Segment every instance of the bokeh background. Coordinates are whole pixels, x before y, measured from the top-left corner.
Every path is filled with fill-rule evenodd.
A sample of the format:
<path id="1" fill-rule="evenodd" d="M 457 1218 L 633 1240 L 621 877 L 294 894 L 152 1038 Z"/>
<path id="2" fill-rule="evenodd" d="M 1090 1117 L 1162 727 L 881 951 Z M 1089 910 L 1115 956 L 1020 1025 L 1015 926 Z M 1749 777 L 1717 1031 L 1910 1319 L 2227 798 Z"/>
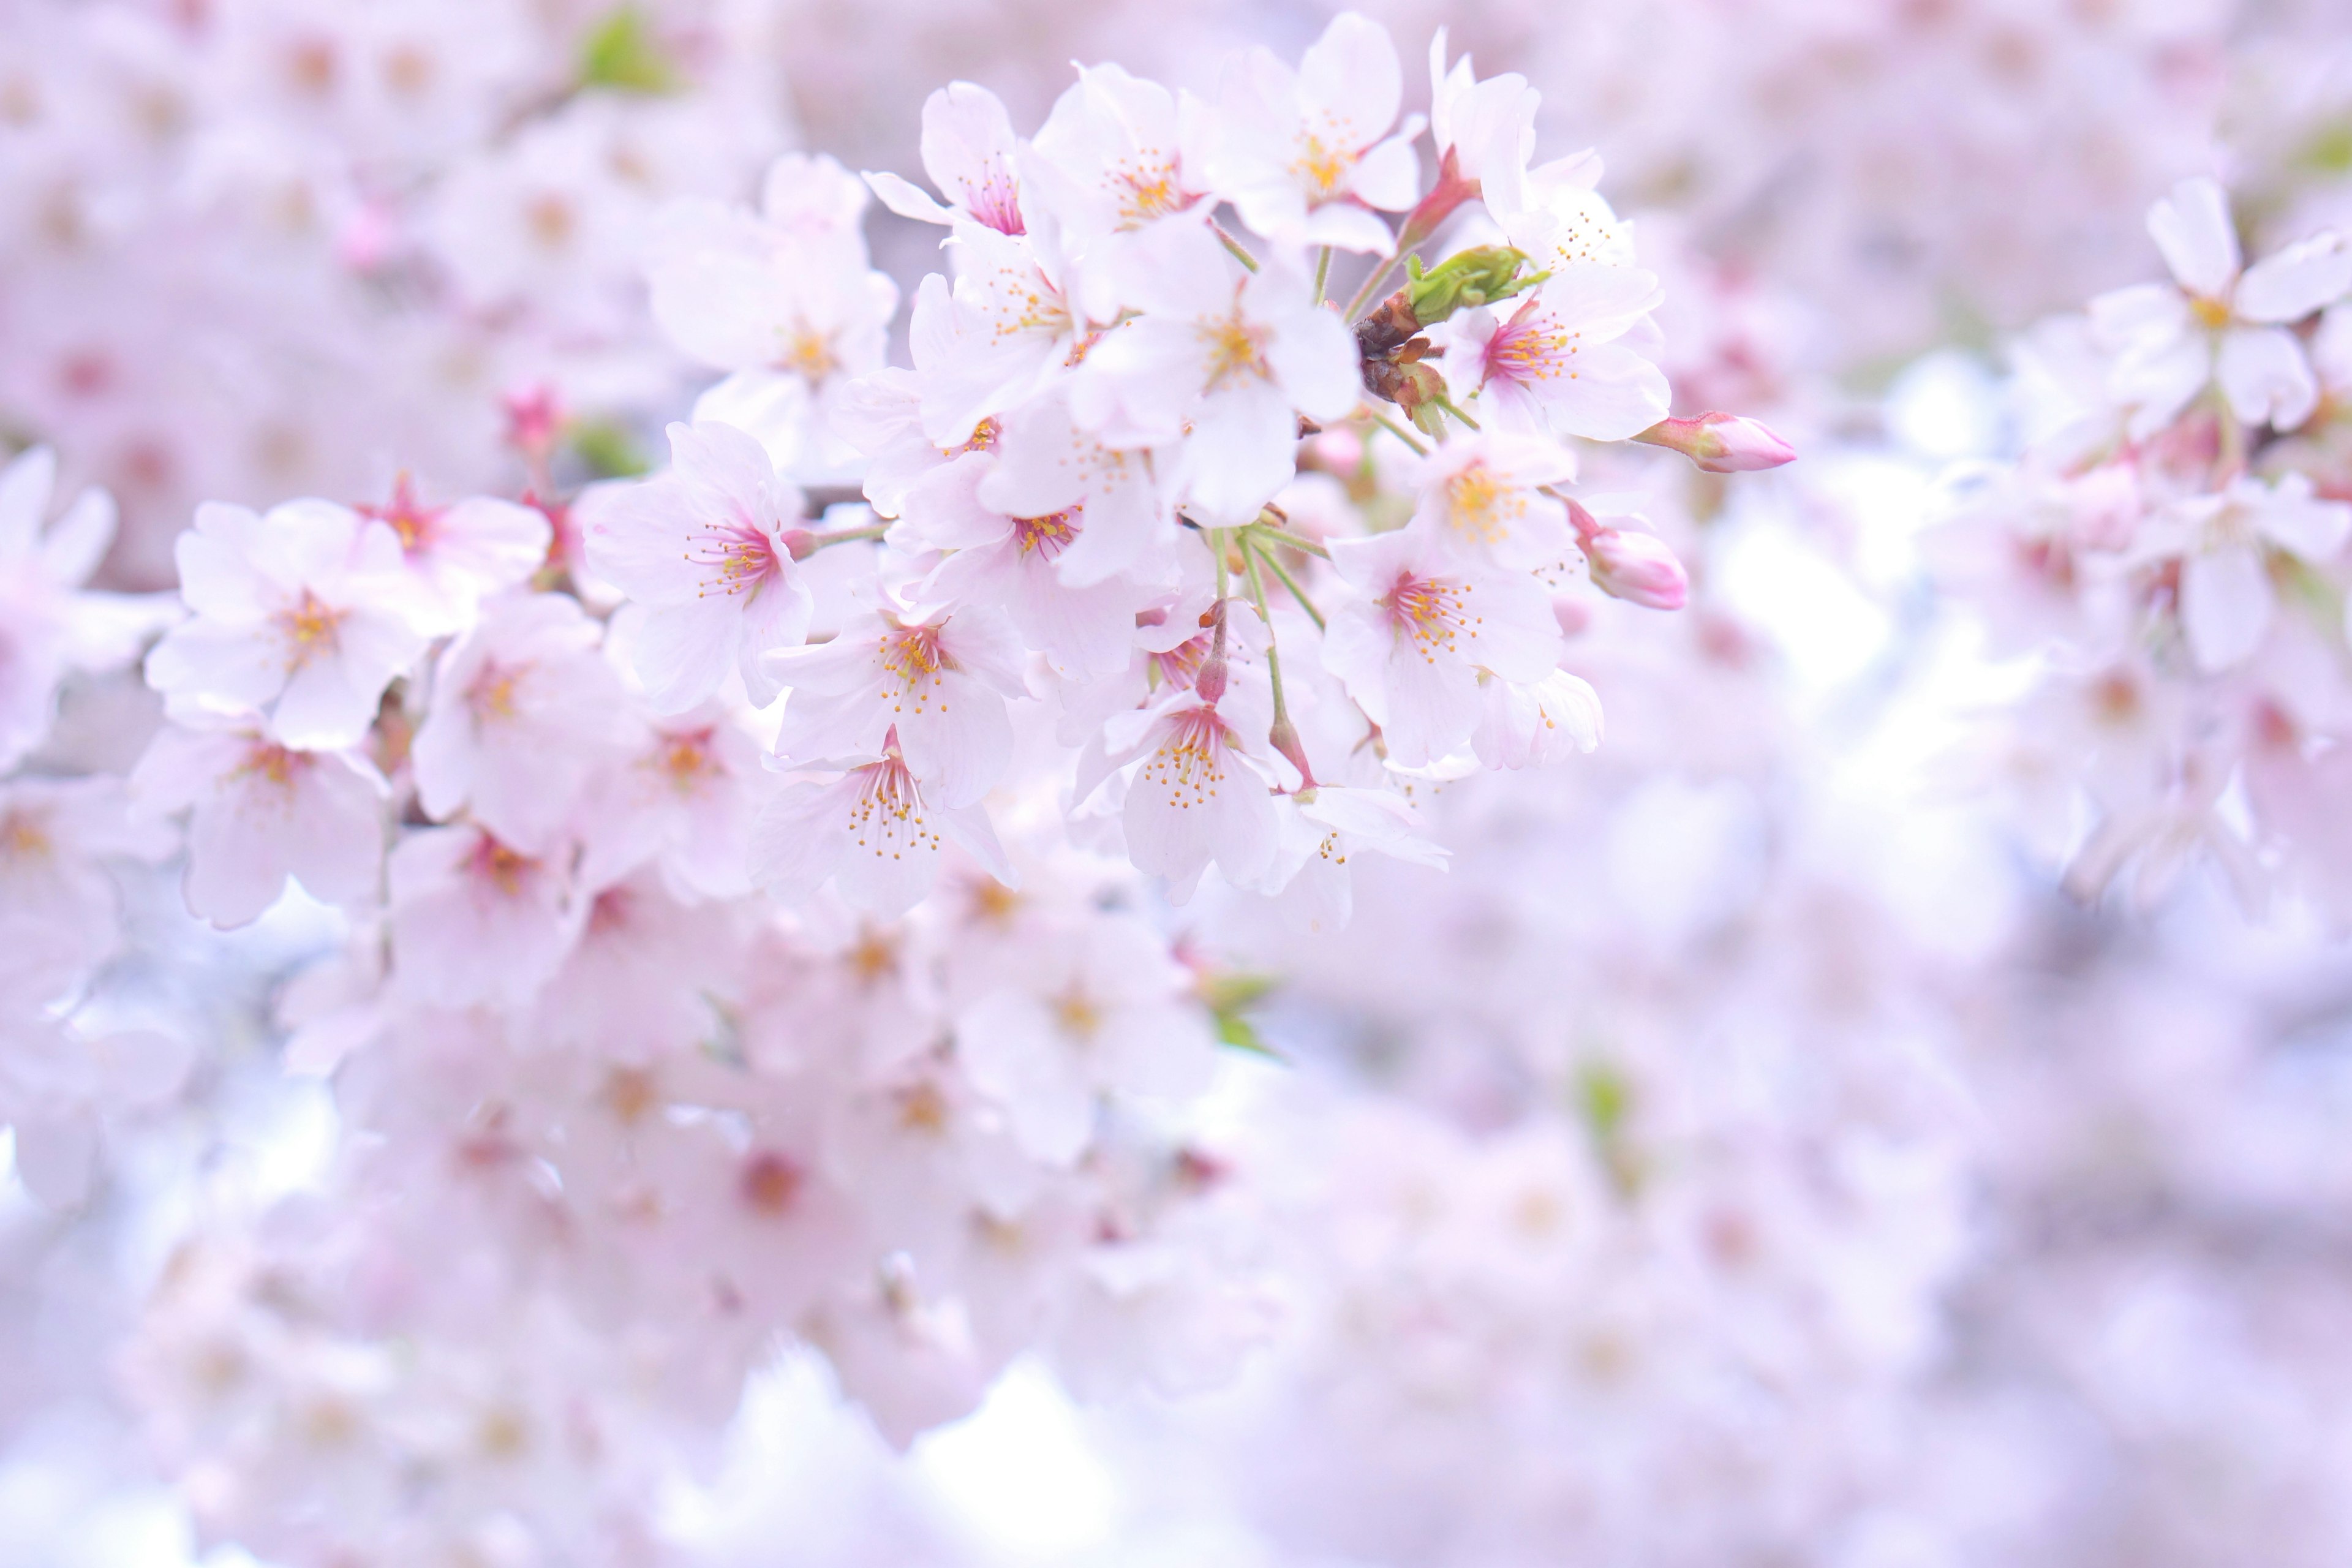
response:
<path id="1" fill-rule="evenodd" d="M 2008 346 L 2046 315 L 2161 272 L 2144 215 L 2181 177 L 2212 174 L 2231 188 L 2252 253 L 2352 218 L 2352 18 L 2329 0 L 1474 0 L 1362 7 L 1395 32 L 1415 108 L 1431 33 L 1540 89 L 1545 155 L 1591 146 L 1659 272 L 1678 414 L 1727 407 L 1770 421 L 1803 456 L 1741 494 L 1699 486 L 1662 520 L 1693 563 L 1696 597 L 1585 670 L 1610 700 L 1611 739 L 1586 768 L 1449 795 L 1453 875 L 1372 871 L 1345 940 L 1306 942 L 1234 910 L 1204 918 L 1278 984 L 1252 1016 L 1281 1061 L 1236 1058 L 1200 1133 L 1227 1173 L 1213 1224 L 1258 1326 L 1249 1351 L 1173 1394 L 1098 1398 L 1065 1367 L 1016 1366 L 971 1416 L 897 1448 L 807 1350 L 781 1352 L 723 1437 L 648 1481 L 643 1560 L 736 1564 L 1216 1564 L 1433 1568 L 1549 1564 L 2331 1566 L 2352 1547 L 2352 970 L 2321 900 L 2252 900 L 2195 862 L 2168 884 L 2086 899 L 2061 886 L 2080 813 L 2021 781 L 1994 721 L 2024 679 L 1935 568 L 1950 471 L 2013 455 L 2029 419 Z M 111 489 L 125 521 L 100 583 L 128 592 L 168 586 L 171 542 L 199 500 L 382 496 L 403 471 L 436 493 L 518 489 L 505 400 L 544 388 L 566 409 L 565 482 L 635 469 L 709 374 L 654 331 L 635 262 L 650 215 L 684 194 L 748 199 L 773 154 L 796 146 L 912 174 L 922 100 L 953 78 L 992 87 L 1026 132 L 1084 60 L 1206 91 L 1236 47 L 1297 54 L 1330 13 L 1293 0 L 1027 5 L 823 0 L 0 0 L 0 440 L 55 447 L 68 481 Z M 135 941 L 114 982 L 200 1044 L 183 1089 L 117 1127 L 110 1184 L 66 1213 L 0 1185 L 0 1566 L 248 1563 L 193 1522 L 215 1476 L 170 1458 L 168 1262 L 191 1234 L 246 1235 L 315 1184 L 339 1133 L 334 1095 L 284 1073 L 270 995 L 332 933 L 299 909 L 233 940 L 189 928 L 164 878 L 131 891 Z M 104 766 L 142 693 L 94 683 L 69 700 L 54 755 Z M 874 253 L 906 285 L 936 265 L 936 231 L 876 213 Z M 568 1562 L 492 1531 L 475 1563 Z"/>

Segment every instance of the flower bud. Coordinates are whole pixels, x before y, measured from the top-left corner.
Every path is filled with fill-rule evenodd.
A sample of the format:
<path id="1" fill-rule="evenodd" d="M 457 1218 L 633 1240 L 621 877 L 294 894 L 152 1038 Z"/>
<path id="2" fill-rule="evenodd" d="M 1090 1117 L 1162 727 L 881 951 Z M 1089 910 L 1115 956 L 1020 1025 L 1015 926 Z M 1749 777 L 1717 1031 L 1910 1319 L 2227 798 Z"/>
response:
<path id="1" fill-rule="evenodd" d="M 1679 451 L 1706 471 L 1722 474 L 1774 468 L 1794 459 L 1794 449 L 1761 423 L 1746 417 L 1712 411 L 1692 419 L 1667 419 L 1638 434 L 1633 439 Z"/>
<path id="2" fill-rule="evenodd" d="M 1517 273 L 1528 258 L 1510 247 L 1488 246 L 1459 252 L 1424 273 L 1417 258 L 1408 260 L 1409 285 L 1402 290 L 1413 316 L 1423 328 L 1442 321 L 1460 309 L 1475 308 L 1509 298 L 1533 285 L 1548 273 L 1521 278 Z"/>
<path id="3" fill-rule="evenodd" d="M 1221 700 L 1225 691 L 1228 679 L 1228 662 L 1221 647 L 1211 653 L 1200 667 L 1193 682 L 1193 689 L 1202 701 L 1213 705 Z"/>
<path id="4" fill-rule="evenodd" d="M 1604 527 L 1580 539 L 1594 584 L 1608 595 L 1654 609 L 1672 610 L 1682 608 L 1687 598 L 1688 584 L 1685 571 L 1669 546 L 1654 535 Z"/>

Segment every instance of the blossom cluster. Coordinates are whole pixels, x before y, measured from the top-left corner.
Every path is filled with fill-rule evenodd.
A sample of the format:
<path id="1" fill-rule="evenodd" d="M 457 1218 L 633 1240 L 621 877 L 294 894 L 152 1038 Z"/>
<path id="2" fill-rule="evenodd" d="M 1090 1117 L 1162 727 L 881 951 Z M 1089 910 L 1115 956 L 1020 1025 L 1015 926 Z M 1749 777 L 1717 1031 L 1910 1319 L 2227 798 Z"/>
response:
<path id="1" fill-rule="evenodd" d="M 2016 351 L 2031 447 L 2017 467 L 1962 475 L 1937 547 L 1949 580 L 1983 609 L 2000 652 L 2036 656 L 2035 675 L 2005 762 L 2055 820 L 2076 887 L 2092 895 L 2127 871 L 2151 900 L 2186 861 L 2210 855 L 2252 903 L 2288 889 L 2342 914 L 2347 847 L 2333 805 L 2347 759 L 2345 591 L 2352 577 L 2345 411 L 2352 374 L 2352 246 L 2323 230 L 2246 264 L 2222 188 L 2200 179 L 2183 183 L 2147 218 L 2172 277 L 2099 296 L 2086 315 L 2044 322 Z"/>
<path id="2" fill-rule="evenodd" d="M 1409 783 L 1551 762 L 1598 742 L 1599 697 L 1559 664 L 1591 590 L 1671 610 L 1686 592 L 1680 563 L 1630 508 L 1571 493 L 1581 444 L 1651 441 L 1720 471 L 1775 466 L 1790 453 L 1760 425 L 1718 413 L 1678 421 L 1648 347 L 1661 290 L 1602 196 L 1590 153 L 1531 166 L 1535 92 L 1432 50 L 1436 184 L 1421 189 L 1393 47 L 1376 26 L 1342 15 L 1293 68 L 1261 49 L 1233 64 L 1213 104 L 1104 67 L 1084 69 L 1033 139 L 1019 138 L 993 97 L 966 83 L 936 92 L 924 109 L 924 162 L 937 197 L 893 174 L 866 180 L 894 211 L 946 228 L 954 277 L 927 277 L 911 301 L 910 369 L 880 365 L 893 293 L 856 237 L 866 189 L 825 158 L 780 163 L 758 214 L 695 204 L 673 211 L 648 262 L 655 314 L 684 350 L 729 374 L 671 433 L 672 467 L 639 486 L 592 489 L 578 507 L 587 566 L 644 610 L 633 665 L 657 707 L 785 698 L 772 750 L 794 785 L 764 813 L 751 857 L 755 879 L 793 898 L 824 886 L 878 914 L 921 898 L 946 844 L 1004 875 L 984 801 L 1050 778 L 1076 828 L 1186 898 L 1203 874 L 1289 902 L 1311 924 L 1344 918 L 1349 858 L 1364 851 L 1438 859 L 1414 824 Z M 810 521 L 801 482 L 862 471 L 864 499 Z M 1349 313 L 1326 299 L 1335 271 L 1363 273 Z M 856 545 L 855 565 L 820 574 L 813 556 Z M 1405 285 L 1374 304 L 1402 256 Z"/>

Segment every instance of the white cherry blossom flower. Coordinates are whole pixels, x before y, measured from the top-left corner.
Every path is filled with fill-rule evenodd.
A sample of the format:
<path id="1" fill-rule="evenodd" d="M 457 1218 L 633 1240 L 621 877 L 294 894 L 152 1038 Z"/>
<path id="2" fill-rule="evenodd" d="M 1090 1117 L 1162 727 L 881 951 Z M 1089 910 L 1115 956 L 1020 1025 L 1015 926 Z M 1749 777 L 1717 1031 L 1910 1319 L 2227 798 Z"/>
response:
<path id="1" fill-rule="evenodd" d="M 87 490 L 44 529 L 55 485 L 56 458 L 47 447 L 17 454 L 0 472 L 0 771 L 13 766 L 45 739 L 54 716 L 59 682 L 69 669 L 128 660 L 159 615 L 132 596 L 78 592 L 98 566 L 115 533 L 115 508 L 105 491 Z"/>
<path id="2" fill-rule="evenodd" d="M 1565 561 L 1574 547 L 1566 503 L 1544 492 L 1545 487 L 1571 480 L 1577 472 L 1574 456 L 1554 441 L 1495 431 L 1445 442 L 1423 460 L 1416 473 L 1421 492 L 1413 524 L 1466 555 L 1508 568 L 1530 570 Z"/>
<path id="3" fill-rule="evenodd" d="M 671 425 L 672 468 L 645 483 L 593 492 L 582 522 L 590 568 L 649 609 L 634 646 L 636 668 L 657 710 L 679 712 L 713 695 L 732 669 L 754 703 L 772 702 L 779 689 L 761 661 L 770 651 L 797 644 L 807 633 L 814 602 L 799 574 L 789 537 L 803 510 L 800 490 L 778 475 L 766 451 L 749 436 L 724 424 Z"/>
<path id="4" fill-rule="evenodd" d="M 1183 453 L 1171 485 L 1198 521 L 1219 527 L 1246 522 L 1295 474 L 1298 415 L 1333 421 L 1351 411 L 1360 396 L 1356 345 L 1336 314 L 1314 304 L 1306 283 L 1273 263 L 1245 275 L 1204 226 L 1183 221 L 1162 226 L 1137 247 L 1137 278 L 1131 299 L 1143 314 L 1108 332 L 1091 348 L 1073 386 L 1073 410 L 1078 421 L 1114 445 L 1151 446 L 1183 440 Z"/>
<path id="5" fill-rule="evenodd" d="M 1527 169 L 1536 142 L 1535 121 L 1541 95 L 1530 89 L 1525 77 L 1510 72 L 1479 81 L 1467 54 L 1446 68 L 1447 30 L 1441 26 L 1432 37 L 1429 58 L 1432 95 L 1430 127 L 1441 166 L 1451 161 L 1454 178 L 1472 184 L 1493 212 L 1517 213 L 1525 209 Z"/>
<path id="6" fill-rule="evenodd" d="M 1092 1138 L 1097 1100 L 1107 1093 L 1169 1097 L 1194 1094 L 1206 1086 L 1213 1067 L 1214 1047 L 1197 1005 L 1189 1002 L 1190 975 L 1170 957 L 1164 942 L 1131 917 L 1111 916 L 1034 933 L 1006 958 L 996 986 L 967 1005 L 956 1017 L 956 1051 L 976 1085 L 1002 1106 L 1014 1135 L 1034 1157 L 1064 1166 L 1075 1162 Z"/>
<path id="7" fill-rule="evenodd" d="M 1323 784 L 1285 797 L 1276 805 L 1281 822 L 1280 847 L 1265 881 L 1288 925 L 1310 932 L 1337 932 L 1349 922 L 1353 900 L 1350 861 L 1369 852 L 1441 870 L 1448 867 L 1450 852 L 1433 843 L 1408 801 L 1388 789 Z"/>
<path id="8" fill-rule="evenodd" d="M 567 595 L 515 595 L 488 605 L 481 620 L 444 652 L 436 668 L 432 702 L 413 742 L 412 760 L 421 805 L 436 820 L 446 820 L 462 809 L 507 845 L 531 855 L 544 852 L 565 828 L 595 768 L 614 757 L 630 738 L 622 686 L 597 649 L 602 629 Z"/>
<path id="9" fill-rule="evenodd" d="M 1547 595 L 1529 575 L 1466 563 L 1417 527 L 1368 540 L 1335 542 L 1330 547 L 1332 565 L 1353 592 L 1349 602 L 1333 612 L 1323 650 L 1324 663 L 1381 730 L 1391 763 L 1413 768 L 1437 762 L 1466 747 L 1481 716 L 1480 673 L 1521 682 L 1538 682 L 1553 672 L 1561 649 L 1560 634 Z"/>
<path id="10" fill-rule="evenodd" d="M 399 539 L 391 530 L 373 528 L 348 509 L 317 500 L 276 506 L 265 517 L 241 507 L 208 502 L 175 547 L 184 595 L 194 616 L 167 635 L 146 659 L 147 680 L 173 702 L 225 714 L 265 711 L 271 735 L 284 745 L 308 749 L 350 748 L 367 732 L 387 684 L 411 668 L 426 644 L 408 599 Z"/>
<path id="11" fill-rule="evenodd" d="M 2127 555 L 2137 564 L 2179 560 L 2179 611 L 2181 627 L 2197 667 L 2210 673 L 2242 663 L 2259 647 L 2270 627 L 2277 602 L 2271 577 L 2271 557 L 2275 553 L 2318 565 L 2336 559 L 2352 531 L 2352 503 L 2319 500 L 2306 476 L 2292 472 L 2273 484 L 2242 475 L 2219 493 L 2184 498 L 2154 520 Z"/>
<path id="12" fill-rule="evenodd" d="M 1477 759 L 1489 768 L 1508 769 L 1545 766 L 1596 749 L 1604 730 L 1600 696 L 1585 679 L 1558 668 L 1536 682 L 1517 682 L 1491 676 L 1481 679 L 1481 714 L 1471 742 Z"/>
<path id="13" fill-rule="evenodd" d="M 1410 142 L 1420 127 L 1417 117 L 1392 137 L 1402 98 L 1402 68 L 1387 31 L 1351 11 L 1336 16 L 1294 70 L 1261 47 L 1230 64 L 1218 96 L 1219 133 L 1206 172 L 1213 190 L 1234 204 L 1250 227 L 1286 241 L 1387 254 L 1394 237 L 1373 210 L 1401 211 L 1412 205 L 1418 195 L 1418 166 Z"/>
<path id="14" fill-rule="evenodd" d="M 2316 312 L 2352 290 L 2352 248 L 2333 233 L 2313 236 L 2244 268 L 2225 193 L 2210 178 L 2184 181 L 2151 208 L 2147 224 L 2176 282 L 2134 286 L 2102 295 L 2090 307 L 2095 331 L 2118 354 L 2111 377 L 2112 394 L 2130 409 L 2128 430 L 2133 439 L 2146 439 L 2168 425 L 2209 384 L 2217 381 L 2234 416 L 2247 424 L 2287 430 L 2303 425 L 2316 405 L 2318 386 L 2304 346 L 2285 327 Z"/>
<path id="15" fill-rule="evenodd" d="M 190 911 L 226 929 L 250 923 L 278 900 L 289 878 L 314 898 L 330 903 L 358 904 L 377 900 L 386 844 L 388 784 L 366 758 L 350 751 L 299 751 L 283 746 L 251 721 L 195 728 L 167 726 L 158 733 L 131 775 L 131 791 L 144 809 L 161 813 L 190 812 L 184 893 Z"/>

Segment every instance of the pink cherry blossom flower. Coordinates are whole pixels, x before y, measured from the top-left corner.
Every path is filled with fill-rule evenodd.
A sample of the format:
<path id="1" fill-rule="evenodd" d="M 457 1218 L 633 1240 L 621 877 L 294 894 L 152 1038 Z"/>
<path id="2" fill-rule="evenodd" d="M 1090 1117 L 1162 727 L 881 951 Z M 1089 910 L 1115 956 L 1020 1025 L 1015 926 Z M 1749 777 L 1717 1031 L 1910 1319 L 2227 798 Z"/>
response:
<path id="1" fill-rule="evenodd" d="M 362 506 L 358 512 L 398 539 L 417 625 L 433 635 L 446 635 L 465 627 L 481 600 L 523 583 L 546 562 L 552 531 L 547 516 L 535 508 L 481 496 L 443 505 L 427 505 L 417 500 L 407 474 L 396 479 L 392 500 L 382 506 Z"/>
<path id="2" fill-rule="evenodd" d="M 411 832 L 393 852 L 388 865 L 389 921 L 394 983 L 404 994 L 425 1005 L 452 1008 L 479 1004 L 528 1005 L 560 966 L 581 926 L 569 879 L 557 858 L 527 856 L 478 827 L 462 825 Z"/>
<path id="3" fill-rule="evenodd" d="M 1139 870 L 1165 878 L 1180 893 L 1188 892 L 1209 865 L 1215 864 L 1229 881 L 1244 887 L 1260 875 L 1276 847 L 1276 825 L 1268 765 L 1247 749 L 1241 733 L 1212 703 L 1183 693 L 1122 718 L 1106 729 L 1106 764 L 1114 769 L 1134 763 L 1120 812 L 1129 856 Z M 1078 802 L 1093 793 L 1082 777 Z"/>
<path id="4" fill-rule="evenodd" d="M 565 827 L 595 767 L 615 757 L 631 738 L 620 682 L 597 649 L 602 629 L 569 596 L 551 594 L 513 596 L 488 605 L 482 620 L 445 651 L 436 668 L 432 702 L 413 742 L 412 759 L 421 805 L 437 821 L 464 810 L 507 845 L 532 855 L 545 851 Z"/>
<path id="5" fill-rule="evenodd" d="M 2252 654 L 2267 634 L 2276 609 L 2269 560 L 2273 552 L 2318 565 L 2336 559 L 2352 531 L 2352 503 L 2319 500 L 2305 474 L 2289 473 L 2273 484 L 2242 475 L 2220 493 L 2185 498 L 2157 518 L 2126 555 L 2135 563 L 2179 561 L 2179 611 L 2181 627 L 2197 667 L 2210 673 L 2240 664 Z"/>
<path id="6" fill-rule="evenodd" d="M 0 472 L 0 771 L 13 766 L 45 739 L 54 717 L 58 684 L 69 669 L 130 661 L 146 634 L 163 616 L 133 596 L 78 592 L 98 566 L 115 533 L 115 509 L 105 491 L 87 490 L 44 529 L 55 484 L 56 458 L 47 447 L 36 447 L 16 456 Z"/>
<path id="7" fill-rule="evenodd" d="M 779 689 L 761 662 L 767 652 L 797 644 L 806 633 L 814 602 L 801 580 L 788 536 L 803 510 L 799 489 L 780 477 L 760 443 L 730 426 L 709 423 L 669 426 L 674 465 L 666 473 L 639 485 L 593 493 L 583 523 L 590 568 L 649 608 L 635 648 L 636 668 L 657 710 L 680 711 L 711 696 L 733 669 L 755 704 L 773 701 Z"/>
<path id="8" fill-rule="evenodd" d="M 310 750 L 353 746 L 366 733 L 386 685 L 411 668 L 426 645 L 404 583 L 401 543 L 392 530 L 371 527 L 351 510 L 321 500 L 301 500 L 278 506 L 265 517 L 242 507 L 207 502 L 176 546 L 183 593 L 194 617 L 166 635 L 146 659 L 147 680 L 173 702 L 221 713 L 265 712 L 271 735 L 282 744 Z"/>
<path id="9" fill-rule="evenodd" d="M 1490 676 L 1481 681 L 1482 708 L 1471 745 L 1479 761 L 1489 768 L 1510 769 L 1545 766 L 1595 749 L 1602 737 L 1602 712 L 1599 696 L 1586 680 L 1565 670 L 1555 670 L 1537 682 L 1515 682 Z"/>
<path id="10" fill-rule="evenodd" d="M 104 862 L 116 858 L 153 861 L 169 853 L 172 837 L 149 819 L 132 816 L 120 780 L 23 777 L 0 783 L 0 1006 L 36 1010 L 76 990 L 113 948 L 119 937 L 119 895 Z"/>
<path id="11" fill-rule="evenodd" d="M 937 805 L 895 745 L 875 761 L 853 766 L 831 781 L 794 783 L 762 808 L 751 830 L 751 868 L 753 882 L 789 902 L 804 899 L 830 881 L 849 904 L 880 917 L 898 916 L 924 897 L 936 878 L 941 848 L 950 838 L 1002 881 L 1013 875 L 982 808 L 971 803 L 959 806 Z"/>
<path id="12" fill-rule="evenodd" d="M 1214 145 L 1206 172 L 1213 190 L 1234 204 L 1250 227 L 1286 241 L 1386 254 L 1394 238 L 1374 210 L 1399 211 L 1413 205 L 1419 173 L 1410 142 L 1420 127 L 1417 117 L 1392 137 L 1402 98 L 1402 69 L 1387 31 L 1350 11 L 1336 16 L 1294 71 L 1261 47 L 1229 65 L 1217 98 L 1222 135 Z"/>
<path id="13" fill-rule="evenodd" d="M 1347 927 L 1353 909 L 1351 860 L 1375 852 L 1407 863 L 1444 870 L 1451 854 L 1432 841 L 1409 801 L 1387 789 L 1322 784 L 1282 798 L 1276 807 L 1281 819 L 1281 846 L 1264 881 L 1291 928 L 1308 932 L 1334 932 Z"/>
<path id="14" fill-rule="evenodd" d="M 925 171 L 950 205 L 944 206 L 898 174 L 869 173 L 864 177 L 876 194 L 894 213 L 919 221 L 944 225 L 961 219 L 1009 237 L 1024 234 L 1016 141 L 1003 106 L 991 91 L 969 82 L 959 81 L 934 91 L 924 103 L 919 151 Z"/>
<path id="15" fill-rule="evenodd" d="M 2118 289 L 2092 301 L 2095 331 L 2118 354 L 2111 379 L 2112 393 L 2131 410 L 2128 428 L 2133 439 L 2146 439 L 2168 425 L 2210 384 L 2217 381 L 2237 419 L 2291 430 L 2306 421 L 2317 403 L 2317 385 L 2305 347 L 2285 327 L 2323 309 L 2352 289 L 2352 248 L 2331 232 L 2300 241 L 2245 268 L 2223 191 L 2210 179 L 2185 180 L 2149 211 L 2147 225 L 2176 281 Z"/>
<path id="16" fill-rule="evenodd" d="M 1551 278 L 1502 315 L 1486 306 L 1458 313 L 1447 323 L 1449 338 L 1443 363 L 1448 386 L 1491 425 L 1507 430 L 1622 441 L 1655 425 L 1667 412 L 1670 394 L 1664 376 L 1650 360 L 1621 341 L 1641 324 L 1661 298 L 1654 275 L 1631 268 L 1577 261 L 1556 268 Z"/>
<path id="17" fill-rule="evenodd" d="M 1332 612 L 1323 661 L 1382 731 L 1391 763 L 1421 767 L 1465 749 L 1479 720 L 1481 672 L 1519 682 L 1541 681 L 1558 663 L 1562 640 L 1546 593 L 1528 575 L 1466 564 L 1419 527 L 1369 540 L 1335 542 L 1330 548 L 1333 567 L 1353 592 L 1349 603 Z"/>
<path id="18" fill-rule="evenodd" d="M 1036 1158 L 1065 1166 L 1075 1161 L 1091 1140 L 1097 1099 L 1105 1094 L 1190 1095 L 1207 1086 L 1215 1051 L 1201 1010 L 1189 1001 L 1190 977 L 1153 932 L 1130 917 L 1111 916 L 1034 934 L 1010 956 L 997 975 L 998 984 L 965 1007 L 956 1017 L 956 1050 L 976 1086 L 998 1101 L 1021 1144 Z"/>
<path id="19" fill-rule="evenodd" d="M 224 928 L 248 924 L 278 900 L 290 877 L 313 897 L 331 903 L 357 904 L 377 900 L 386 844 L 388 784 L 373 766 L 355 752 L 289 750 L 251 722 L 194 728 L 168 726 L 157 734 L 131 777 L 132 795 L 148 811 L 190 813 L 184 892 L 190 911 Z"/>
<path id="20" fill-rule="evenodd" d="M 1455 179 L 1471 184 L 1494 212 L 1516 213 L 1524 209 L 1527 169 L 1536 141 L 1535 121 L 1541 98 L 1520 74 L 1507 73 L 1479 81 L 1467 54 L 1446 68 L 1447 31 L 1441 26 L 1433 36 L 1429 57 L 1432 99 L 1430 127 L 1441 167 L 1451 159 Z"/>
<path id="21" fill-rule="evenodd" d="M 780 650 L 770 656 L 769 672 L 792 689 L 776 744 L 778 756 L 795 765 L 818 765 L 830 757 L 879 757 L 890 731 L 925 795 L 949 810 L 971 805 L 995 785 L 1010 757 L 1013 739 L 1005 701 L 1026 694 L 1019 646 L 1000 612 L 974 605 L 945 613 L 868 612 L 825 646 Z"/>

